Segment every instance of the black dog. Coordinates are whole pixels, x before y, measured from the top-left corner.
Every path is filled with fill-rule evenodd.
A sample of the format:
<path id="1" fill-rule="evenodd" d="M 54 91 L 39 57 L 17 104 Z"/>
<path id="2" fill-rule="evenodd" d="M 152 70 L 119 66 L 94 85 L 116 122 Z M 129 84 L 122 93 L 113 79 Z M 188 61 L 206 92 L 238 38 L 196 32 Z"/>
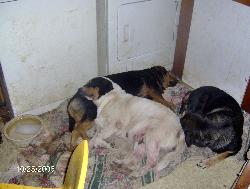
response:
<path id="1" fill-rule="evenodd" d="M 241 137 L 243 132 L 243 126 L 244 118 L 241 109 L 239 105 L 234 98 L 229 95 L 223 91 L 215 87 L 209 86 L 205 86 L 194 90 L 186 96 L 183 100 L 181 109 L 180 114 L 184 115 L 181 119 L 181 124 L 185 134 L 185 139 L 188 146 L 193 145 L 200 147 L 208 147 L 219 155 L 208 159 L 202 163 L 202 166 L 208 167 L 225 158 L 231 155 L 234 155 L 241 149 L 242 141 Z"/>
<path id="2" fill-rule="evenodd" d="M 120 86 L 124 90 L 128 93 L 133 95 L 147 98 L 163 104 L 173 110 L 175 109 L 174 103 L 167 102 L 162 96 L 162 94 L 167 87 L 176 86 L 177 81 L 164 67 L 156 66 L 151 68 L 142 70 L 134 71 L 130 71 L 116 74 L 105 76 Z M 86 134 L 86 130 L 92 126 L 92 122 L 96 117 L 97 112 L 97 107 L 92 101 L 87 99 L 84 95 L 81 87 L 77 92 L 72 98 L 69 102 L 67 109 L 69 117 L 69 130 L 73 131 L 71 144 L 74 145 L 77 139 L 80 135 L 83 138 L 88 138 Z M 95 78 L 95 82 L 91 80 L 87 83 L 89 91 L 92 95 L 98 96 L 102 90 L 96 86 L 102 86 L 102 88 L 109 87 L 105 85 L 104 87 L 105 83 L 98 83 L 98 85 L 95 83 L 97 81 L 101 82 L 104 79 L 96 80 Z"/>

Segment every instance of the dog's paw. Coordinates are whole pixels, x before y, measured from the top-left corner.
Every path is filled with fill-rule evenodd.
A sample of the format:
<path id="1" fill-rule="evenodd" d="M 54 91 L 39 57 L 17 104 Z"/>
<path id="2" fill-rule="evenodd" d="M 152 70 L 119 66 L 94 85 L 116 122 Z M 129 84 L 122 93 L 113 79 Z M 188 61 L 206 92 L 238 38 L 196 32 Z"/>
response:
<path id="1" fill-rule="evenodd" d="M 202 169 L 206 169 L 208 167 L 205 161 L 201 160 L 200 162 L 196 164 L 197 166 L 198 167 Z"/>

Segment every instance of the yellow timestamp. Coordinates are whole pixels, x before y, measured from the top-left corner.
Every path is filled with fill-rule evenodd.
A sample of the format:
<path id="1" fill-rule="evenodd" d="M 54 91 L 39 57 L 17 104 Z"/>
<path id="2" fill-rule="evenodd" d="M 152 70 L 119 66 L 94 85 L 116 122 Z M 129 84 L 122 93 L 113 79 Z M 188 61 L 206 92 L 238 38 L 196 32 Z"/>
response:
<path id="1" fill-rule="evenodd" d="M 18 166 L 17 168 L 18 172 L 30 173 L 34 172 L 41 173 L 45 173 L 54 172 L 55 170 L 55 166 Z"/>

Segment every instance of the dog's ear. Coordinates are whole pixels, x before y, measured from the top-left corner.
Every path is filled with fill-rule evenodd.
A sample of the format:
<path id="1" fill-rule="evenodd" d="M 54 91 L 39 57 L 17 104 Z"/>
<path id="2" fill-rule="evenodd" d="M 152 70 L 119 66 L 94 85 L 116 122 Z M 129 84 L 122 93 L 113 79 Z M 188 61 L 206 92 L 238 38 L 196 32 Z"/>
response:
<path id="1" fill-rule="evenodd" d="M 191 113 L 187 113 L 180 119 L 181 125 L 184 131 L 189 131 L 194 132 L 191 130 L 197 130 L 197 127 L 196 126 L 200 119 L 199 118 L 196 114 Z"/>
<path id="2" fill-rule="evenodd" d="M 75 125 L 75 121 L 73 117 L 71 116 L 72 110 L 72 101 L 76 98 L 74 97 L 76 96 L 72 97 L 68 103 L 67 107 L 67 111 L 69 120 L 69 130 L 71 133 L 74 129 Z"/>
<path id="3" fill-rule="evenodd" d="M 180 121 L 181 125 L 185 135 L 185 141 L 188 147 L 192 145 L 192 131 L 189 130 L 187 120 L 185 118 L 181 118 Z"/>
<path id="4" fill-rule="evenodd" d="M 69 121 L 69 131 L 72 132 L 75 128 L 76 123 L 79 123 L 82 118 L 84 114 L 84 105 L 78 93 L 76 93 L 76 94 L 69 102 L 67 108 L 68 115 Z"/>
<path id="5" fill-rule="evenodd" d="M 194 129 L 195 125 L 194 125 L 195 123 L 193 122 L 192 115 L 191 115 L 188 113 L 184 115 L 185 116 L 180 119 L 180 122 L 185 135 L 185 139 L 187 146 L 190 146 L 195 143 L 194 142 L 195 138 L 197 137 L 199 133 L 198 134 L 196 129 Z"/>
<path id="6" fill-rule="evenodd" d="M 68 113 L 69 121 L 69 130 L 71 133 L 74 129 L 75 125 L 75 121 L 73 117 Z"/>
<path id="7" fill-rule="evenodd" d="M 69 118 L 73 118 L 74 120 L 74 122 L 70 119 L 71 124 L 75 124 L 73 123 L 78 122 L 82 119 L 82 115 L 83 116 L 85 111 L 85 107 L 84 103 L 80 97 L 78 96 L 74 97 L 69 103 L 67 109 L 69 116 Z"/>

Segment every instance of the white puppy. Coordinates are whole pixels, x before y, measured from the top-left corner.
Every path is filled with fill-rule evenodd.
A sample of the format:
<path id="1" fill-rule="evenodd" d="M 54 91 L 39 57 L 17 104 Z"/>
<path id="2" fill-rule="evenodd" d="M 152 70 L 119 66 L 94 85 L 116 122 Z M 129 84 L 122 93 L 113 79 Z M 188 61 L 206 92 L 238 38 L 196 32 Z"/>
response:
<path id="1" fill-rule="evenodd" d="M 161 104 L 144 98 L 138 97 L 125 93 L 119 86 L 112 82 L 112 89 L 96 99 L 92 99 L 98 108 L 97 111 L 97 116 L 95 123 L 97 127 L 97 132 L 90 142 L 90 146 L 95 147 L 100 146 L 109 148 L 111 145 L 104 140 L 113 135 L 125 138 L 134 143 L 134 153 L 125 159 L 117 161 L 118 163 L 125 164 L 136 163 L 146 155 L 147 159 L 146 165 L 138 170 L 136 176 L 144 175 L 150 168 L 155 168 L 156 173 L 166 167 L 169 163 L 177 158 L 182 153 L 185 148 L 184 134 L 181 127 L 179 119 L 170 109 Z M 160 152 L 164 153 L 163 157 L 159 159 Z M 108 78 L 103 78 L 110 82 L 111 82 Z M 85 90 L 89 91 L 91 90 L 87 89 Z"/>

